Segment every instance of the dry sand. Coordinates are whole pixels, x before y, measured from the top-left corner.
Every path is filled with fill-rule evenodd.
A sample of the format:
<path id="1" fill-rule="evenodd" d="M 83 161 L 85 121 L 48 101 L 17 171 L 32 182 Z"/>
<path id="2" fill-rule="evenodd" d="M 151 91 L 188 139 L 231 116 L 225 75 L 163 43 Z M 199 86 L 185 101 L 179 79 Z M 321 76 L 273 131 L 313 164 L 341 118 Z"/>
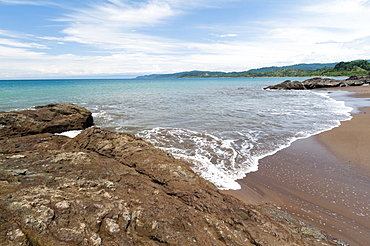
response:
<path id="1" fill-rule="evenodd" d="M 261 160 L 258 171 L 247 175 L 244 179 L 237 181 L 243 186 L 241 190 L 224 192 L 235 196 L 244 201 L 251 204 L 273 203 L 300 219 L 318 227 L 334 236 L 354 245 L 370 245 L 370 150 L 370 108 L 364 108 L 361 113 L 353 115 L 353 120 L 342 122 L 341 126 L 309 138 L 296 141 L 289 147 Z M 358 92 L 357 97 L 370 98 L 370 86 L 344 88 L 346 90 Z"/>

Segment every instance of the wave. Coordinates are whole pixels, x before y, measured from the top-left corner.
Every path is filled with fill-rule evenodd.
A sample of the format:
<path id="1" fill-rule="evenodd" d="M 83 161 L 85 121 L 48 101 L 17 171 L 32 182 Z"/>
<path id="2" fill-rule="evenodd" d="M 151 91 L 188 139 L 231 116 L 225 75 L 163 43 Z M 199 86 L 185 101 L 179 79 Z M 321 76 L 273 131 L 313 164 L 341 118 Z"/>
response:
<path id="1" fill-rule="evenodd" d="M 251 147 L 245 144 L 244 149 L 238 149 L 234 139 L 223 140 L 213 135 L 209 134 L 201 133 L 185 129 L 175 128 L 155 128 L 153 129 L 144 131 L 138 134 L 141 137 L 152 143 L 152 144 L 169 152 L 176 158 L 191 163 L 190 165 L 194 171 L 204 178 L 212 182 L 218 187 L 222 189 L 240 189 L 240 185 L 235 181 L 243 177 L 246 172 L 256 170 L 256 166 L 247 161 L 236 164 L 241 155 L 245 155 L 246 150 Z M 239 169 L 243 166 L 243 170 Z"/>
<path id="2" fill-rule="evenodd" d="M 296 140 L 306 138 L 331 129 L 340 125 L 340 121 L 349 120 L 351 119 L 350 113 L 352 108 L 345 106 L 344 102 L 335 100 L 329 97 L 328 93 L 318 92 L 314 93 L 322 98 L 330 109 L 327 113 L 333 115 L 333 118 L 329 117 L 322 121 L 320 119 L 309 125 L 306 130 L 292 125 L 286 127 L 280 122 L 266 121 L 265 123 L 259 122 L 258 124 L 265 125 L 266 129 L 262 128 L 255 130 L 244 129 L 239 131 L 227 129 L 227 135 L 224 130 L 216 133 L 219 135 L 199 132 L 182 128 L 171 128 L 157 127 L 150 130 L 141 131 L 137 135 L 152 143 L 152 144 L 169 152 L 176 158 L 190 163 L 191 168 L 202 177 L 212 182 L 220 189 L 241 189 L 240 185 L 236 180 L 244 178 L 246 174 L 253 172 L 258 170 L 258 161 L 267 156 L 272 155 L 281 150 L 288 147 Z M 301 110 L 293 109 L 287 112 L 280 112 L 273 108 L 264 112 L 264 117 L 269 115 L 274 116 L 278 115 L 288 117 L 292 115 L 308 115 L 311 119 L 315 114 L 314 109 L 307 112 Z M 322 111 L 318 116 L 321 117 Z"/>

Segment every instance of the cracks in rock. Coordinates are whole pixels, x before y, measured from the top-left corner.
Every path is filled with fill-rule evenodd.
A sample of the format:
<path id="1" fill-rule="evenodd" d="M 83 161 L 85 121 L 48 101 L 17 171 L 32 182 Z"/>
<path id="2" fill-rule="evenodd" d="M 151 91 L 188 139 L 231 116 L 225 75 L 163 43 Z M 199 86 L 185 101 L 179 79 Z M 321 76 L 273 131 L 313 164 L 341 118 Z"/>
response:
<path id="1" fill-rule="evenodd" d="M 166 186 L 168 184 L 164 182 L 161 182 L 161 181 L 151 178 L 151 181 L 154 183 L 158 184 L 162 186 Z M 149 177 L 149 176 L 143 173 L 139 172 L 141 174 L 145 175 Z"/>
<path id="2" fill-rule="evenodd" d="M 155 236 L 150 236 L 149 238 L 153 241 L 160 243 L 160 245 L 164 245 L 162 246 L 166 245 L 170 245 L 168 243 L 160 239 Z"/>

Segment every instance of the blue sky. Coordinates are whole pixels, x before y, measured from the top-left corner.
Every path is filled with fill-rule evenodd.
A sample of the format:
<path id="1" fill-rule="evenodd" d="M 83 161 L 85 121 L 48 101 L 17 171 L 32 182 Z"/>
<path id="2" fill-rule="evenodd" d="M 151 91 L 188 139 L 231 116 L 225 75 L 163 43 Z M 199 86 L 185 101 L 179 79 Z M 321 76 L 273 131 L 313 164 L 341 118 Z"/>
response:
<path id="1" fill-rule="evenodd" d="M 52 78 L 117 76 L 132 77 L 139 75 L 157 73 L 170 73 L 195 70 L 230 71 L 243 71 L 253 68 L 288 65 L 302 63 L 320 63 L 344 61 L 359 59 L 370 59 L 370 1 L 360 0 L 303 0 L 299 1 L 287 0 L 276 1 L 270 0 L 78 0 L 0 0 L 0 79 L 19 78 Z"/>

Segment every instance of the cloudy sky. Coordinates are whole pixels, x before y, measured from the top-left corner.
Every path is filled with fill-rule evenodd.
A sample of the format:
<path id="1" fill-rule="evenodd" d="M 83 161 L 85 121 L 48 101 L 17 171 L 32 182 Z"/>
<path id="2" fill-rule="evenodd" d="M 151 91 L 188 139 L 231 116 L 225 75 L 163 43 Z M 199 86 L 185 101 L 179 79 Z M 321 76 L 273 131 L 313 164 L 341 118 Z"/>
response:
<path id="1" fill-rule="evenodd" d="M 302 63 L 322 63 L 354 60 L 359 59 L 370 59 L 370 0 L 225 0 L 54 0 L 0 0 L 0 79 L 23 78 L 111 77 L 132 77 L 145 74 L 166 73 L 195 70 L 232 71 L 243 71 L 253 68 L 287 65 Z"/>

